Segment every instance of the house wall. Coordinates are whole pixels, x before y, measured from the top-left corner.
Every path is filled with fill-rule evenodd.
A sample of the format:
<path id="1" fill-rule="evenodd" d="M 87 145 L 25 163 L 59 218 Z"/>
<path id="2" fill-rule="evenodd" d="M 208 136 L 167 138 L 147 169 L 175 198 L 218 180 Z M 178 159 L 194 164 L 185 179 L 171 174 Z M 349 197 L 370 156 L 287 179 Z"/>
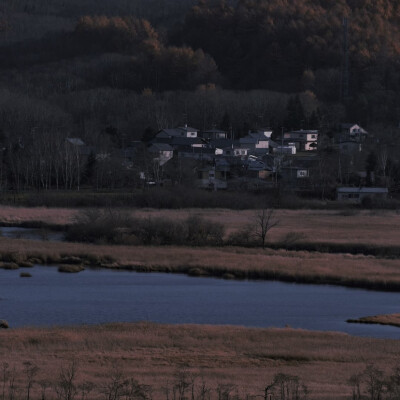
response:
<path id="1" fill-rule="evenodd" d="M 361 203 L 365 198 L 378 199 L 386 199 L 387 197 L 387 193 L 364 193 L 360 192 L 346 193 L 342 193 L 338 192 L 337 195 L 337 200 L 340 201 L 348 202 L 353 203 Z"/>
<path id="2" fill-rule="evenodd" d="M 255 146 L 255 148 L 257 148 L 268 149 L 269 147 L 269 141 L 260 140 Z"/>
<path id="3" fill-rule="evenodd" d="M 244 156 L 248 154 L 248 149 L 244 149 L 238 148 L 240 149 L 235 149 L 233 150 L 233 154 L 236 156 Z"/>

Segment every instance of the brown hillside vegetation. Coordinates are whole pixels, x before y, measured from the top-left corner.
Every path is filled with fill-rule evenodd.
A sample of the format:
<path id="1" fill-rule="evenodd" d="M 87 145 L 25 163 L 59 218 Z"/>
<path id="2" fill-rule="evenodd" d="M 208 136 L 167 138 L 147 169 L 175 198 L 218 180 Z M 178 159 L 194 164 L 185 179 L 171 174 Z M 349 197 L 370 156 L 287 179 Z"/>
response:
<path id="1" fill-rule="evenodd" d="M 24 377 L 22 371 L 23 363 L 29 361 L 39 366 L 40 370 L 36 380 L 45 379 L 52 380 L 62 366 L 66 366 L 73 358 L 78 364 L 77 383 L 84 381 L 92 382 L 98 387 L 108 380 L 115 362 L 124 374 L 152 386 L 154 399 L 165 399 L 165 393 L 161 390 L 174 382 L 177 370 L 184 368 L 195 375 L 199 381 L 202 377 L 210 389 L 216 390 L 217 385 L 232 384 L 236 386 L 240 395 L 262 395 L 264 387 L 271 382 L 274 374 L 281 373 L 299 376 L 310 389 L 312 399 L 346 399 L 352 393 L 347 381 L 351 375 L 362 371 L 367 363 L 372 363 L 389 373 L 398 361 L 400 353 L 400 341 L 350 337 L 346 334 L 313 332 L 289 329 L 255 329 L 225 326 L 182 325 L 178 326 L 140 323 L 135 324 L 111 324 L 107 325 L 57 328 L 24 328 L 0 332 L 0 358 L 18 370 L 16 385 L 22 385 Z"/>

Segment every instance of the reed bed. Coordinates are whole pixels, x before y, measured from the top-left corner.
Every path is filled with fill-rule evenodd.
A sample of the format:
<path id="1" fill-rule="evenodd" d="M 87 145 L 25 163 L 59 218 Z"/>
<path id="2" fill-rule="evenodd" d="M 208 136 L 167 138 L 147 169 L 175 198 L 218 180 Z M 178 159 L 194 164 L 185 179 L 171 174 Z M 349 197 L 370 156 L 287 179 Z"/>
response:
<path id="1" fill-rule="evenodd" d="M 240 392 L 255 395 L 262 395 L 264 387 L 271 382 L 276 372 L 299 376 L 311 390 L 310 399 L 348 399 L 352 391 L 346 382 L 351 375 L 362 371 L 367 363 L 372 363 L 388 372 L 397 364 L 400 353 L 400 341 L 351 337 L 347 334 L 314 332 L 290 329 L 258 329 L 224 326 L 180 325 L 164 325 L 148 323 L 124 324 L 117 323 L 97 326 L 46 328 L 23 328 L 0 331 L 0 359 L 20 369 L 27 360 L 40 366 L 39 379 L 50 379 L 59 368 L 74 359 L 78 364 L 78 380 L 87 380 L 99 385 L 109 374 L 116 362 L 125 374 L 153 387 L 153 399 L 165 399 L 161 388 L 173 381 L 177 370 L 184 368 L 194 374 L 198 379 L 203 378 L 212 389 L 219 384 L 235 384 Z M 17 375 L 22 384 L 23 372 Z"/>
<path id="2" fill-rule="evenodd" d="M 346 254 L 330 254 L 326 253 L 231 247 L 218 248 L 171 246 L 113 246 L 60 242 L 46 242 L 1 238 L 0 243 L 0 256 L 2 261 L 16 263 L 26 261 L 47 264 L 67 263 L 73 260 L 75 264 L 79 263 L 109 268 L 121 268 L 146 272 L 171 272 L 220 277 L 229 274 L 236 279 L 261 279 L 324 284 L 331 284 L 380 290 L 400 291 L 400 265 L 397 259 L 383 259 L 369 256 Z"/>

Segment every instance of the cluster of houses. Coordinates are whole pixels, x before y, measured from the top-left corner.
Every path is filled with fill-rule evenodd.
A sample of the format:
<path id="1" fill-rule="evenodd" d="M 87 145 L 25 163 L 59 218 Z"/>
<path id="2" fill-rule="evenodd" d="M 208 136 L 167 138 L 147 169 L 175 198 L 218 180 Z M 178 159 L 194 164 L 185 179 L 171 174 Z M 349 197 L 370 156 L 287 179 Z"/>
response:
<path id="1" fill-rule="evenodd" d="M 150 142 L 146 143 L 147 152 L 156 168 L 141 172 L 140 176 L 144 184 L 152 185 L 174 184 L 174 175 L 169 173 L 169 165 L 179 160 L 193 170 L 191 183 L 200 188 L 212 190 L 230 189 L 261 190 L 280 186 L 296 191 L 312 191 L 321 184 L 316 177 L 321 168 L 321 153 L 317 151 L 321 146 L 326 146 L 326 140 L 340 154 L 360 153 L 369 133 L 357 124 L 343 124 L 333 138 L 322 138 L 318 130 L 284 130 L 272 140 L 273 132 L 270 128 L 261 128 L 249 131 L 246 136 L 236 139 L 226 132 L 215 128 L 203 132 L 186 125 L 176 128 L 160 130 Z M 365 196 L 387 197 L 387 188 L 358 187 L 337 187 L 337 199 L 358 202 Z M 135 148 L 144 143 L 136 143 L 123 150 L 130 160 L 135 157 Z"/>
<path id="2" fill-rule="evenodd" d="M 285 132 L 279 140 L 271 140 L 272 132 L 269 128 L 252 130 L 245 136 L 237 139 L 228 136 L 227 132 L 215 129 L 200 132 L 196 129 L 186 125 L 171 129 L 164 129 L 158 132 L 148 147 L 148 151 L 154 154 L 154 160 L 162 166 L 174 157 L 182 159 L 198 160 L 196 186 L 215 190 L 228 188 L 236 185 L 254 187 L 272 187 L 276 185 L 278 168 L 282 173 L 283 167 L 283 156 L 293 156 L 302 152 L 311 153 L 304 158 L 315 159 L 318 142 L 318 131 L 312 130 L 304 130 Z M 300 178 L 308 176 L 308 169 L 303 167 L 297 173 Z M 292 165 L 292 169 L 298 167 Z"/>
<path id="3" fill-rule="evenodd" d="M 323 143 L 317 130 L 302 130 L 283 131 L 272 140 L 272 130 L 268 128 L 250 130 L 246 136 L 236 139 L 229 137 L 228 133 L 222 130 L 214 129 L 201 132 L 197 129 L 185 125 L 171 129 L 164 129 L 158 132 L 149 145 L 148 150 L 154 157 L 154 161 L 163 166 L 175 157 L 179 159 L 190 159 L 198 161 L 196 167 L 197 173 L 196 186 L 203 188 L 214 190 L 233 188 L 261 189 L 276 187 L 279 179 L 279 184 L 296 191 L 314 190 L 318 184 L 315 178 L 316 171 L 320 168 L 321 155 L 317 151 L 319 146 Z M 369 133 L 357 124 L 342 124 L 334 137 L 328 140 L 330 145 L 338 152 L 345 155 L 361 152 Z M 360 202 L 365 196 L 380 197 L 387 197 L 387 188 L 364 188 L 359 186 L 355 187 L 337 188 L 337 199 L 344 201 Z"/>

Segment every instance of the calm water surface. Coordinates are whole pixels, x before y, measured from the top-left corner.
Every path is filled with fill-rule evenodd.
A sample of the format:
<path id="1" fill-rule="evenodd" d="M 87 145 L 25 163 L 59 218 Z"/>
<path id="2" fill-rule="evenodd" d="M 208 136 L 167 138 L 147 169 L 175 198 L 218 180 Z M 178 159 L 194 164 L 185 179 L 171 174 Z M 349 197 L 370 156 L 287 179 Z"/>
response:
<path id="1" fill-rule="evenodd" d="M 355 335 L 400 339 L 400 328 L 373 325 L 347 324 L 345 319 L 378 314 L 399 312 L 400 293 L 385 293 L 338 287 L 254 281 L 229 281 L 211 278 L 194 278 L 183 275 L 154 273 L 148 274 L 125 271 L 87 270 L 77 274 L 63 274 L 58 272 L 56 267 L 36 266 L 28 270 L 33 278 L 19 278 L 20 270 L 0 270 L 0 319 L 6 319 L 12 327 L 34 325 L 50 326 L 88 323 L 92 324 L 116 321 L 135 321 L 148 320 L 156 322 L 169 323 L 229 324 L 257 327 L 283 327 L 287 325 L 296 328 L 331 331 L 340 331 Z"/>
<path id="2" fill-rule="evenodd" d="M 36 240 L 51 241 L 55 242 L 64 241 L 65 234 L 62 232 L 56 232 L 44 229 L 29 228 L 15 227 L 0 227 L 0 236 L 16 239 L 25 239 Z"/>

